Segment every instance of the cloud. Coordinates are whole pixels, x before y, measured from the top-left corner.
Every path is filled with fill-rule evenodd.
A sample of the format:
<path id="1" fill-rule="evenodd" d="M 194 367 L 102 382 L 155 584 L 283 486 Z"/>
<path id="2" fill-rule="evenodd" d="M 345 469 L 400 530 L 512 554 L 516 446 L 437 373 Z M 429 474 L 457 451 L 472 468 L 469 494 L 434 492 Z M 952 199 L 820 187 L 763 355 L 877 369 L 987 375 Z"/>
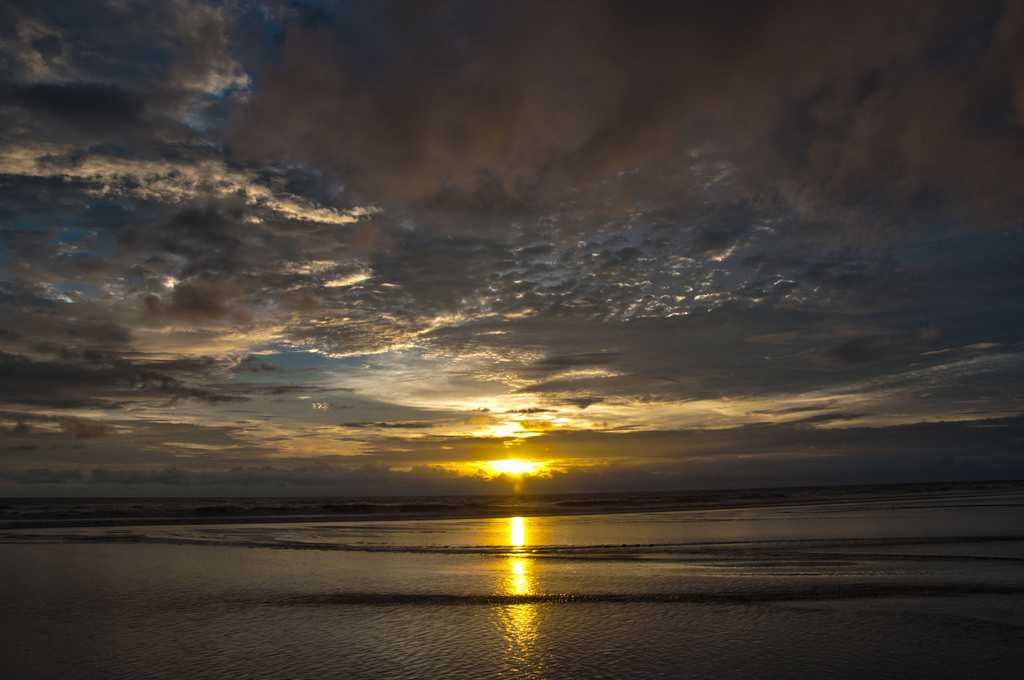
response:
<path id="1" fill-rule="evenodd" d="M 829 350 L 829 355 L 840 361 L 848 363 L 858 363 L 874 361 L 883 357 L 886 352 L 886 345 L 875 338 L 865 337 L 859 337 L 842 342 Z"/>
<path id="2" fill-rule="evenodd" d="M 61 424 L 66 434 L 74 439 L 88 439 L 109 436 L 115 431 L 108 424 L 98 421 L 79 419 L 64 419 Z"/>
<path id="3" fill-rule="evenodd" d="M 237 401 L 244 397 L 223 393 L 189 384 L 165 372 L 142 367 L 120 357 L 84 357 L 80 360 L 41 361 L 18 355 L 0 352 L 0 401 L 9 404 L 20 404 L 63 408 L 82 407 L 112 408 L 136 400 L 161 400 L 196 399 L 213 403 Z M 69 421 L 68 432 L 72 434 L 84 430 L 78 421 Z"/>
<path id="4" fill-rule="evenodd" d="M 156 5 L 9 1 L 0 14 L 0 376 L 6 470 L 62 469 L 110 472 L 95 488 L 228 487 L 248 475 L 264 489 L 315 479 L 318 461 L 334 466 L 339 487 L 488 489 L 429 467 L 547 446 L 579 465 L 544 482 L 551 489 L 614 485 L 617 473 L 643 486 L 769 479 L 906 478 L 1017 470 L 1012 443 L 966 425 L 1024 413 L 1024 233 L 1021 229 L 1021 10 L 1004 2 L 619 2 L 361 2 L 311 10 L 300 3 L 258 5 L 177 0 Z M 942 464 L 914 444 L 914 436 L 949 453 Z M 285 471 L 275 454 L 310 467 Z M 985 460 L 966 459 L 972 437 Z M 418 467 L 412 478 L 386 466 Z M 962 444 L 943 448 L 936 431 Z"/>
<path id="5" fill-rule="evenodd" d="M 340 225 L 353 223 L 371 211 L 367 207 L 344 210 L 318 205 L 306 199 L 275 190 L 261 183 L 255 174 L 242 168 L 232 167 L 220 159 L 190 158 L 175 162 L 161 159 L 124 157 L 99 150 L 82 151 L 67 145 L 11 145 L 0 151 L 0 173 L 27 178 L 53 178 L 78 181 L 94 196 L 126 196 L 169 203 L 186 204 L 191 201 L 208 197 L 240 198 L 246 205 L 266 210 L 279 218 Z"/>
<path id="6" fill-rule="evenodd" d="M 407 421 L 389 422 L 385 421 L 371 422 L 352 421 L 343 423 L 342 426 L 348 428 L 369 428 L 392 429 L 428 429 L 436 427 L 439 423 L 432 421 Z"/>
<path id="7" fill-rule="evenodd" d="M 545 458 L 544 450 L 557 451 L 565 459 L 593 459 L 594 464 L 555 469 L 551 475 L 525 480 L 530 493 L 562 493 L 583 488 L 593 491 L 645 491 L 694 488 L 739 488 L 816 484 L 1009 479 L 1018 478 L 1024 468 L 1024 456 L 1019 445 L 1022 425 L 1019 418 L 957 423 L 928 423 L 892 428 L 817 429 L 801 425 L 761 426 L 718 430 L 626 433 L 570 432 L 544 434 L 530 442 L 533 457 Z M 392 467 L 396 462 L 429 458 L 428 450 L 440 442 L 413 443 L 414 453 L 383 453 L 378 461 L 326 459 L 238 464 L 229 459 L 215 467 L 162 466 L 100 467 L 84 472 L 39 467 L 0 471 L 0 478 L 25 484 L 78 485 L 81 493 L 154 494 L 174 495 L 186 487 L 199 493 L 236 495 L 263 492 L 298 494 L 399 494 L 506 493 L 508 480 L 461 475 L 441 467 L 419 464 Z M 452 459 L 481 460 L 479 442 L 448 439 L 445 444 Z M 828 456 L 819 455 L 823 446 L 831 452 Z"/>
<path id="8" fill-rule="evenodd" d="M 582 410 L 599 403 L 603 402 L 606 398 L 597 396 L 583 396 L 581 397 L 570 397 L 562 399 L 560 403 L 561 403 L 573 406 Z"/>
<path id="9" fill-rule="evenodd" d="M 194 281 L 175 286 L 166 302 L 159 296 L 151 294 L 144 299 L 147 312 L 157 317 L 166 317 L 188 321 L 216 321 L 244 310 L 233 309 L 233 304 L 241 294 L 239 290 L 227 285 L 206 281 Z"/>
<path id="10" fill-rule="evenodd" d="M 234 371 L 253 373 L 259 373 L 274 372 L 278 370 L 276 366 L 261 360 L 257 356 L 249 355 L 240 360 L 234 367 Z"/>
<path id="11" fill-rule="evenodd" d="M 16 0 L 6 6 L 6 25 L 10 27 L 1 45 L 9 56 L 5 63 L 5 75 L 9 78 L 24 81 L 107 83 L 115 81 L 129 84 L 131 89 L 157 91 L 161 106 L 177 107 L 188 96 L 223 94 L 226 90 L 248 86 L 248 76 L 231 53 L 231 33 L 234 17 L 232 7 L 188 0 L 174 0 L 155 8 L 102 0 L 73 10 L 58 1 L 23 2 Z"/>
<path id="12" fill-rule="evenodd" d="M 296 18 L 289 24 L 279 63 L 267 69 L 244 110 L 235 119 L 236 147 L 247 156 L 302 161 L 337 171 L 377 200 L 426 203 L 456 199 L 463 209 L 479 214 L 517 203 L 545 210 L 576 192 L 621 190 L 642 203 L 663 200 L 654 172 L 670 172 L 676 203 L 690 195 L 715 195 L 714 183 L 730 187 L 726 209 L 740 195 L 765 209 L 795 212 L 805 224 L 824 222 L 870 231 L 869 220 L 894 226 L 946 216 L 992 226 L 1008 225 L 1020 207 L 1015 189 L 1021 140 L 1014 123 L 1019 51 L 1011 48 L 1022 16 L 1001 3 L 846 3 L 828 6 L 802 1 L 764 3 L 736 0 L 711 6 L 695 2 L 523 3 L 485 10 L 472 3 L 356 3 L 325 25 Z M 705 229 L 696 247 L 718 251 L 747 227 L 742 213 L 730 226 Z"/>
<path id="13" fill-rule="evenodd" d="M 67 123 L 78 126 L 106 128 L 136 124 L 143 114 L 144 102 L 136 96 L 115 86 L 101 83 L 77 83 L 59 84 L 38 83 L 11 87 L 5 92 L 0 92 L 0 102 L 20 106 L 30 112 L 51 115 Z"/>

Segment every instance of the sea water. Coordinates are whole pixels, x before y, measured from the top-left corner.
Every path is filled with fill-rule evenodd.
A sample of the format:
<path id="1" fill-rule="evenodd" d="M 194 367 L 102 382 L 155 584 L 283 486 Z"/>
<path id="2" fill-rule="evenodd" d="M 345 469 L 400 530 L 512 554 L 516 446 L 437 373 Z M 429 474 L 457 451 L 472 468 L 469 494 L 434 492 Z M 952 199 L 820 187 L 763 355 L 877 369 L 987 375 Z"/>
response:
<path id="1" fill-rule="evenodd" d="M 122 526 L 19 526 L 0 531 L 0 676 L 7 678 L 666 678 L 1018 678 L 1024 665 L 1024 497 L 1018 488 L 902 494 L 891 490 L 844 500 L 723 507 L 684 511 L 353 522 L 187 523 Z"/>

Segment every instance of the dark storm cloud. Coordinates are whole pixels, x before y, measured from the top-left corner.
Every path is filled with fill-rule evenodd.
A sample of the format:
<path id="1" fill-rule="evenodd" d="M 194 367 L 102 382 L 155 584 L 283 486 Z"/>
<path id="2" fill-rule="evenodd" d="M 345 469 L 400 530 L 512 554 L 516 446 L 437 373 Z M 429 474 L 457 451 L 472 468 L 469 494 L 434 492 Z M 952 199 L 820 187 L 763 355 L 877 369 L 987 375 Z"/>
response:
<path id="1" fill-rule="evenodd" d="M 156 295 L 150 295 L 145 298 L 146 311 L 155 316 L 166 316 L 187 321 L 206 321 L 222 319 L 229 316 L 235 311 L 232 303 L 240 296 L 241 292 L 227 285 L 201 281 L 183 283 L 175 287 L 168 297 L 166 302 Z"/>
<path id="2" fill-rule="evenodd" d="M 0 350 L 5 349 L 11 352 L 33 350 L 43 354 L 77 353 L 92 351 L 101 355 L 128 349 L 131 337 L 130 330 L 121 324 L 102 306 L 85 301 L 81 302 L 74 315 L 64 314 L 68 310 L 53 289 L 43 285 L 12 282 L 0 282 L 0 313 L 10 326 L 0 336 Z"/>
<path id="3" fill-rule="evenodd" d="M 737 178 L 733 189 L 773 211 L 785 208 L 809 222 L 844 223 L 857 215 L 855 227 L 968 218 L 982 226 L 1012 223 L 1019 211 L 1021 53 L 1017 46 L 1023 15 L 1013 3 L 901 2 L 816 3 L 801 1 L 751 2 L 735 0 L 711 5 L 701 2 L 353 3 L 335 13 L 330 25 L 295 19 L 288 28 L 280 63 L 264 73 L 248 109 L 236 119 L 239 152 L 307 161 L 339 172 L 377 198 L 414 201 L 453 192 L 474 196 L 497 184 L 500 193 L 540 204 L 631 170 L 673 169 L 677 201 L 705 176 L 695 168 L 706 162 Z M 747 220 L 742 218 L 725 230 L 705 230 L 697 244 L 702 249 L 724 248 Z M 659 200 L 653 180 L 635 200 Z M 600 188 L 629 194 L 628 178 Z"/>
<path id="4" fill-rule="evenodd" d="M 227 50 L 230 37 L 229 15 L 222 6 L 182 0 L 174 0 L 156 5 L 150 3 L 101 1 L 70 5 L 59 1 L 37 0 L 11 0 L 4 5 L 4 24 L 8 29 L 9 49 L 2 64 L 7 78 L 24 82 L 32 75 L 48 75 L 50 81 L 62 81 L 69 75 L 81 83 L 120 83 L 134 90 L 154 90 L 166 97 L 170 92 L 196 89 L 213 75 L 229 78 L 239 75 Z"/>
<path id="5" fill-rule="evenodd" d="M 78 419 L 64 419 L 61 423 L 65 433 L 69 436 L 75 439 L 89 439 L 109 436 L 114 431 L 112 427 L 107 424 L 102 422 Z"/>
<path id="6" fill-rule="evenodd" d="M 493 276 L 507 254 L 501 244 L 488 239 L 458 236 L 439 236 L 411 233 L 398 236 L 391 246 L 378 252 L 372 260 L 373 269 L 381 282 L 407 286 L 424 307 L 450 308 L 462 298 L 477 291 L 486 280 Z"/>
<path id="7" fill-rule="evenodd" d="M 77 126 L 105 128 L 136 124 L 143 113 L 144 103 L 138 96 L 112 85 L 97 83 L 81 83 L 59 84 L 36 83 L 29 85 L 12 86 L 0 91 L 0 106 L 5 104 L 19 106 L 30 112 L 53 116 L 67 123 Z"/>
<path id="8" fill-rule="evenodd" d="M 843 362 L 850 363 L 859 363 L 873 361 L 883 358 L 887 350 L 885 344 L 874 338 L 861 337 L 845 341 L 828 350 L 830 355 Z"/>
<path id="9" fill-rule="evenodd" d="M 25 404 L 61 407 L 114 407 L 135 399 L 196 399 L 213 403 L 238 400 L 243 397 L 220 393 L 189 385 L 166 373 L 139 367 L 126 360 L 110 357 L 104 360 L 70 361 L 38 361 L 22 356 L 0 353 L 0 400 L 8 404 Z"/>

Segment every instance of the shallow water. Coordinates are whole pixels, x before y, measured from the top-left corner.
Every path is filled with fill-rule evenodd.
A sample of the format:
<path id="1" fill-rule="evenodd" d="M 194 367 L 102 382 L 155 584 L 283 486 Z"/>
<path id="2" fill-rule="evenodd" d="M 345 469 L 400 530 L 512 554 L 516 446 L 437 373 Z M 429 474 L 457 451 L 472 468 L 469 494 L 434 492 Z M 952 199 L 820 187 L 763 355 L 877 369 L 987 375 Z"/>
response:
<path id="1" fill-rule="evenodd" d="M 764 677 L 889 678 L 1017 678 L 1024 656 L 1024 509 L 1017 494 L 996 492 L 969 497 L 953 494 L 851 503 L 628 514 L 414 521 L 141 526 L 11 530 L 0 532 L 0 629 L 4 678 L 146 678 L 617 677 L 760 678 Z"/>

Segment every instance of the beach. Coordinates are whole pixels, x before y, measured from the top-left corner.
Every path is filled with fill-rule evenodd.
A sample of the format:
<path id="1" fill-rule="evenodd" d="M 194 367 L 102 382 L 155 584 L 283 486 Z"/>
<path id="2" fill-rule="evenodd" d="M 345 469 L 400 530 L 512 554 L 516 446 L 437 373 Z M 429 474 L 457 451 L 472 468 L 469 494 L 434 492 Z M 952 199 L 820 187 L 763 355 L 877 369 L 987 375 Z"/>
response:
<path id="1" fill-rule="evenodd" d="M 859 492 L 822 490 L 817 505 L 806 491 L 793 504 L 736 504 L 686 510 L 435 519 L 189 523 L 9 528 L 0 532 L 4 636 L 9 677 L 156 678 L 484 677 L 649 677 L 738 678 L 769 677 L 1014 677 L 1024 657 L 1024 497 L 1019 486 L 892 487 Z"/>

